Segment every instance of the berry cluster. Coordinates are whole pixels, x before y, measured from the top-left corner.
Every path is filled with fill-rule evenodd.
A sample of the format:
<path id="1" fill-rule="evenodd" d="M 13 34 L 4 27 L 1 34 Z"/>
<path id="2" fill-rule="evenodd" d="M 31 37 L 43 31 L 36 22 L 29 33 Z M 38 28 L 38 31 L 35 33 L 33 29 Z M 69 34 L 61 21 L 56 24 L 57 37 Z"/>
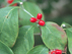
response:
<path id="1" fill-rule="evenodd" d="M 14 0 L 7 0 L 8 5 L 9 4 L 13 3 Z M 17 3 L 16 3 L 12 6 L 17 6 Z"/>
<path id="2" fill-rule="evenodd" d="M 35 22 L 39 24 L 40 26 L 44 26 L 45 24 L 45 23 L 42 19 L 41 21 L 42 17 L 42 14 L 38 13 L 37 16 L 37 18 L 32 17 L 30 20 L 30 22 L 35 23 Z"/>
<path id="3" fill-rule="evenodd" d="M 56 50 L 49 52 L 49 54 L 62 54 L 62 50 L 60 50 L 56 49 Z"/>

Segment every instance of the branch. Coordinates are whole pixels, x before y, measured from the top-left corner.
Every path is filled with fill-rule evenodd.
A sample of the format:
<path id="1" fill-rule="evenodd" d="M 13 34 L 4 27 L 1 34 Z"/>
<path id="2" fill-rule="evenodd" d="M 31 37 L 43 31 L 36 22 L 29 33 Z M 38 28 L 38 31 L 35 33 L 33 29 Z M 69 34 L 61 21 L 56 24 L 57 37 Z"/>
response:
<path id="1" fill-rule="evenodd" d="M 20 2 L 20 6 L 21 5 L 24 12 L 25 12 L 32 17 L 34 17 L 32 14 L 25 9 L 24 10 L 23 2 Z"/>
<path id="2" fill-rule="evenodd" d="M 34 36 L 40 36 L 40 33 L 35 33 Z"/>
<path id="3" fill-rule="evenodd" d="M 32 17 L 34 17 L 32 14 L 27 11 L 28 10 L 23 9 L 26 13 Z"/>

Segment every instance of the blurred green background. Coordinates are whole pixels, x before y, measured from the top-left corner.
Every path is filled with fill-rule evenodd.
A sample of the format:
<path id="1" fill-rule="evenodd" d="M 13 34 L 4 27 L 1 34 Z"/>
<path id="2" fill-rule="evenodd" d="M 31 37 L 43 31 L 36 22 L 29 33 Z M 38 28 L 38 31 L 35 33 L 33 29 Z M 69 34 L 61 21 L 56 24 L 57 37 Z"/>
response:
<path id="1" fill-rule="evenodd" d="M 60 26 L 62 22 L 66 22 L 72 25 L 72 0 L 25 0 L 27 1 L 33 2 L 37 4 L 42 10 L 45 16 L 45 20 L 48 21 L 53 21 L 59 24 Z M 1 8 L 8 5 L 6 1 L 7 0 L 0 0 L 0 8 Z M 23 0 L 23 1 L 24 1 L 24 0 Z"/>

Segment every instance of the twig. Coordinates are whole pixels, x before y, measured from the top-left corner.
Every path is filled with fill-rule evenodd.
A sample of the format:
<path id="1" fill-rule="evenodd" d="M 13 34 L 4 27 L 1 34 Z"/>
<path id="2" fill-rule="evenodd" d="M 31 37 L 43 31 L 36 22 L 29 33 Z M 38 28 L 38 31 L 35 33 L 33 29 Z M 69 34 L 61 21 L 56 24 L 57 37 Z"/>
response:
<path id="1" fill-rule="evenodd" d="M 35 17 L 27 11 L 28 10 L 23 9 L 26 13 L 32 17 Z"/>
<path id="2" fill-rule="evenodd" d="M 39 25 L 40 33 L 40 37 L 41 35 L 41 27 Z"/>
<path id="3" fill-rule="evenodd" d="M 21 5 L 24 12 L 25 12 L 32 17 L 34 17 L 32 14 L 25 9 L 24 8 L 23 3 L 21 1 L 20 4 Z"/>
<path id="4" fill-rule="evenodd" d="M 34 36 L 40 36 L 40 33 L 35 33 Z"/>

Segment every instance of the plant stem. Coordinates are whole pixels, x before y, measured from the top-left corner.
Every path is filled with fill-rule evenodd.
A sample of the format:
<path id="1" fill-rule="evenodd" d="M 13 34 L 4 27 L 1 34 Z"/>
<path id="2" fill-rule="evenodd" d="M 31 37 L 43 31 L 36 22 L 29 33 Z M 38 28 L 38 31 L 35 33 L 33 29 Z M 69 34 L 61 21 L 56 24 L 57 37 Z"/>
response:
<path id="1" fill-rule="evenodd" d="M 40 36 L 40 33 L 36 33 L 33 35 L 37 36 Z"/>
<path id="2" fill-rule="evenodd" d="M 25 12 L 32 17 L 34 17 L 32 14 L 25 9 L 24 8 L 23 4 L 21 4 L 23 11 Z"/>
<path id="3" fill-rule="evenodd" d="M 41 27 L 39 25 L 40 33 L 40 37 L 41 35 Z"/>
<path id="4" fill-rule="evenodd" d="M 32 17 L 35 17 L 27 11 L 28 10 L 23 9 L 26 13 Z"/>
<path id="5" fill-rule="evenodd" d="M 67 53 L 67 47 L 65 47 L 65 49 L 62 53 L 68 54 Z"/>

